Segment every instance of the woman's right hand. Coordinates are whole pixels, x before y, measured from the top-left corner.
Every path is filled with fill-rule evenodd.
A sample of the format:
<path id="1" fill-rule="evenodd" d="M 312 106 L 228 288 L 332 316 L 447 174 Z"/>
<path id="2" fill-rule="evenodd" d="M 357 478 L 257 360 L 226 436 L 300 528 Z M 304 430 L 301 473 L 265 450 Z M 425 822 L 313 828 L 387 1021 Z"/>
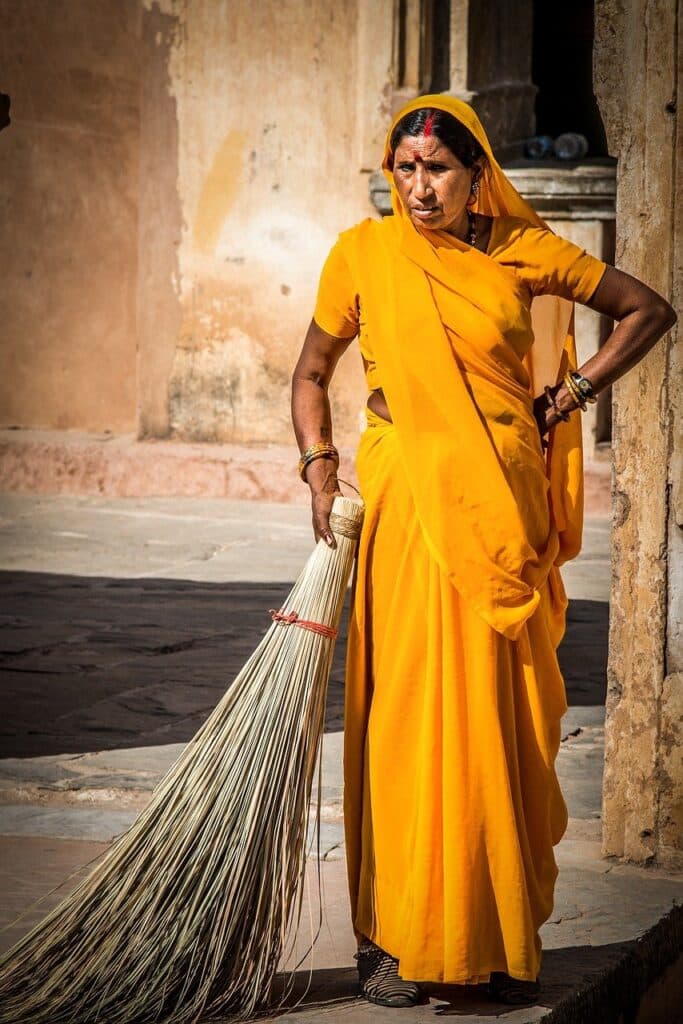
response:
<path id="1" fill-rule="evenodd" d="M 332 425 L 327 389 L 336 363 L 353 338 L 340 338 L 327 334 L 312 319 L 292 379 L 292 418 L 299 451 L 304 452 L 321 441 L 332 444 Z M 319 457 L 309 463 L 305 470 L 304 476 L 311 489 L 313 526 L 316 542 L 321 538 L 332 548 L 336 547 L 336 542 L 329 525 L 329 517 L 335 495 L 341 495 L 337 478 L 337 459 Z"/>
<path id="2" fill-rule="evenodd" d="M 337 466 L 335 460 L 320 458 L 309 464 L 306 470 L 306 480 L 311 489 L 312 515 L 312 523 L 316 542 L 321 538 L 332 548 L 336 548 L 336 541 L 329 524 L 329 517 L 335 497 L 341 495 L 337 475 Z"/>

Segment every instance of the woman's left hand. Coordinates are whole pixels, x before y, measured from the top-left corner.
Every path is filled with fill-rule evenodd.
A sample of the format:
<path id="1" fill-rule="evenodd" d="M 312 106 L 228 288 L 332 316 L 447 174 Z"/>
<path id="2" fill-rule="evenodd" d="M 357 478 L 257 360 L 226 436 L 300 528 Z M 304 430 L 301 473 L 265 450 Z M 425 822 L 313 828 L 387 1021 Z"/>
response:
<path id="1" fill-rule="evenodd" d="M 548 403 L 545 394 L 541 394 L 533 400 L 533 419 L 535 419 L 542 440 L 544 440 L 548 431 L 548 424 L 546 420 L 546 415 L 548 411 Z"/>
<path id="2" fill-rule="evenodd" d="M 547 420 L 548 414 L 548 404 L 545 394 L 541 394 L 534 399 L 533 406 L 533 415 L 538 428 L 542 447 L 545 450 L 548 446 L 548 439 L 549 425 Z"/>

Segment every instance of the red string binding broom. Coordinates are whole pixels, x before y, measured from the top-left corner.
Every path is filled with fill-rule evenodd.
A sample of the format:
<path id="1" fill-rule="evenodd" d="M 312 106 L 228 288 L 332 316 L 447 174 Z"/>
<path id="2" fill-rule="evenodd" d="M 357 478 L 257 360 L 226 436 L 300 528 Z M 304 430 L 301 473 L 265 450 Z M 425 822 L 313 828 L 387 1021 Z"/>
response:
<path id="1" fill-rule="evenodd" d="M 268 1002 L 288 931 L 301 912 L 312 783 L 319 760 L 326 694 L 335 639 L 363 515 L 363 505 L 354 499 L 336 497 L 330 522 L 338 547 L 319 542 L 272 625 L 222 700 L 157 786 L 147 807 L 95 865 L 87 878 L 0 961 L 0 1024 L 191 1024 L 200 1020 L 247 1020 Z"/>

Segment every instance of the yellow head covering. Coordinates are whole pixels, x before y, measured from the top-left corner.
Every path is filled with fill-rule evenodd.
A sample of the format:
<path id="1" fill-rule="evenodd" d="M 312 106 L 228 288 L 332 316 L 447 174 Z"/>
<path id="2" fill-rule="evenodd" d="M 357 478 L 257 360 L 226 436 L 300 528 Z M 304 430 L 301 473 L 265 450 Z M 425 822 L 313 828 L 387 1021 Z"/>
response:
<path id="1" fill-rule="evenodd" d="M 427 94 L 415 98 L 397 112 L 387 134 L 382 167 L 391 185 L 392 203 L 395 215 L 406 222 L 411 222 L 396 191 L 390 166 L 391 157 L 390 140 L 396 125 L 407 114 L 420 109 L 434 109 L 446 112 L 467 127 L 484 151 L 487 159 L 481 176 L 478 197 L 472 208 L 477 212 L 492 216 L 512 216 L 524 219 L 533 225 L 550 229 L 529 203 L 522 197 L 504 173 L 496 159 L 485 131 L 474 109 L 463 101 L 445 94 Z M 548 474 L 550 481 L 550 498 L 560 539 L 560 556 L 558 564 L 575 556 L 580 551 L 583 516 L 583 473 L 581 424 L 578 416 L 572 416 L 568 422 L 561 422 L 553 430 L 548 455 Z M 577 364 L 574 334 L 574 304 L 559 296 L 544 295 L 533 298 L 530 309 L 535 341 L 525 362 L 534 396 L 540 394 L 546 384 L 555 384 L 569 368 L 575 368 Z"/>
<path id="2" fill-rule="evenodd" d="M 448 113 L 466 127 L 480 144 L 487 157 L 487 163 L 480 181 L 480 189 L 475 208 L 479 212 L 493 216 L 509 215 L 523 218 L 538 226 L 544 226 L 544 222 L 533 209 L 522 197 L 506 176 L 495 158 L 485 131 L 474 109 L 468 104 L 454 97 L 443 94 L 428 94 L 416 98 L 404 106 L 396 115 L 387 134 L 382 167 L 392 186 L 392 200 L 395 196 L 398 208 L 394 210 L 401 216 L 402 206 L 393 185 L 393 175 L 390 165 L 392 155 L 390 147 L 391 136 L 398 122 L 409 113 L 422 109 L 435 109 Z"/>

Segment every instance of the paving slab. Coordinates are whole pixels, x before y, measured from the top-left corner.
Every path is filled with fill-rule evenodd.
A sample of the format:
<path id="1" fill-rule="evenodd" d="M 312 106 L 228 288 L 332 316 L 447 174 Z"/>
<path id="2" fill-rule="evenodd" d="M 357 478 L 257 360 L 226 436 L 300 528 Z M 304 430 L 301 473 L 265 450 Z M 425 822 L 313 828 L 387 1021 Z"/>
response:
<path id="1" fill-rule="evenodd" d="M 103 499 L 92 497 L 54 497 L 5 494 L 0 496 L 0 569 L 132 580 L 145 578 L 195 580 L 205 582 L 289 582 L 296 578 L 313 545 L 309 508 L 290 504 L 193 498 Z"/>
<path id="2" fill-rule="evenodd" d="M 195 498 L 109 498 L 0 494 L 0 566 L 2 570 L 125 579 L 161 578 L 220 582 L 289 582 L 296 578 L 313 545 L 309 510 L 305 505 Z M 602 515 L 586 517 L 582 556 L 562 569 L 569 596 L 606 601 L 609 596 L 609 518 Z"/>
<path id="3" fill-rule="evenodd" d="M 544 952 L 542 968 L 543 998 L 535 1009 L 507 1010 L 489 1000 L 480 986 L 435 986 L 430 989 L 430 1004 L 401 1012 L 401 1019 L 408 1022 L 432 1020 L 437 1016 L 466 1016 L 475 1024 L 501 1018 L 518 1023 L 540 1019 L 578 986 L 596 978 L 632 947 L 633 940 L 667 911 L 673 900 L 683 894 L 683 882 L 649 871 L 600 861 L 597 841 L 563 841 L 558 848 L 560 873 L 555 911 L 542 930 Z M 355 945 L 349 919 L 345 861 L 323 862 L 320 868 L 324 910 L 321 932 L 312 954 L 297 973 L 298 992 L 310 981 L 307 1003 L 288 1015 L 297 1020 L 319 1020 L 322 1013 L 331 1020 L 368 1022 L 391 1018 L 389 1012 L 356 999 L 353 953 Z M 1 837 L 0 842 L 0 889 L 10 897 L 2 903 L 2 925 L 73 872 L 77 873 L 21 921 L 0 933 L 0 948 L 6 948 L 81 880 L 80 866 L 100 856 L 106 845 L 40 837 L 30 841 L 21 837 Z M 309 917 L 317 927 L 319 907 L 317 899 L 317 865 L 310 864 L 307 894 L 294 958 L 289 959 L 290 968 L 307 949 L 312 932 Z"/>
<path id="4" fill-rule="evenodd" d="M 276 605 L 298 573 L 312 547 L 307 509 L 223 501 L 151 499 L 33 498 L 13 496 L 0 502 L 0 661 L 8 706 L 0 773 L 0 948 L 7 948 L 76 884 L 82 872 L 134 818 L 266 629 L 263 610 Z M 553 912 L 543 929 L 542 1001 L 537 1007 L 506 1010 L 488 1000 L 480 987 L 433 987 L 427 1004 L 399 1014 L 407 1024 L 440 1016 L 464 1016 L 474 1023 L 504 1019 L 515 1024 L 540 1020 L 570 992 L 601 974 L 683 895 L 683 877 L 608 861 L 600 855 L 600 798 L 604 735 L 604 680 L 609 582 L 609 523 L 599 518 L 587 521 L 583 554 L 562 572 L 570 599 L 568 629 L 561 654 L 571 707 L 564 718 L 557 767 L 570 814 L 569 827 L 556 852 L 560 869 Z M 323 891 L 322 929 L 311 956 L 297 975 L 297 994 L 310 987 L 304 1001 L 278 1021 L 396 1021 L 396 1011 L 374 1007 L 355 997 L 354 941 L 349 916 L 341 809 L 343 663 L 336 662 L 323 747 L 321 865 L 309 860 L 309 883 L 296 952 L 303 953 L 320 911 L 317 895 L 318 869 Z"/>

